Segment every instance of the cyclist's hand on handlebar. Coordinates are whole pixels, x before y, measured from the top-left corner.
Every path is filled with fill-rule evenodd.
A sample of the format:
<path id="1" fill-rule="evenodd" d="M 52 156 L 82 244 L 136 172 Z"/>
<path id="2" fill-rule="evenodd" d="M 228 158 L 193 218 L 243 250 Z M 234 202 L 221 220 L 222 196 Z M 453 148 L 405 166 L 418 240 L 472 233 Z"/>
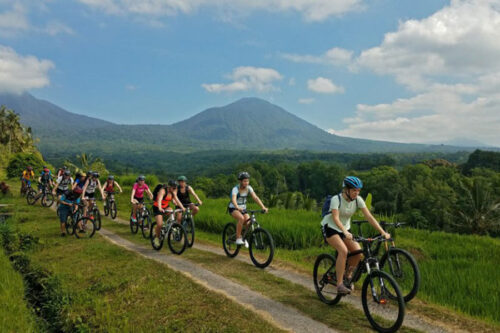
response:
<path id="1" fill-rule="evenodd" d="M 353 240 L 353 235 L 348 231 L 347 230 L 344 234 L 346 238 L 346 239 Z"/>
<path id="2" fill-rule="evenodd" d="M 203 204 L 202 201 L 199 201 L 199 206 L 201 206 Z"/>
<path id="3" fill-rule="evenodd" d="M 268 213 L 268 209 L 269 208 L 265 207 L 262 209 L 263 213 Z"/>
<path id="4" fill-rule="evenodd" d="M 384 236 L 385 239 L 390 239 L 391 237 L 391 235 L 390 234 L 386 232 L 383 236 Z"/>

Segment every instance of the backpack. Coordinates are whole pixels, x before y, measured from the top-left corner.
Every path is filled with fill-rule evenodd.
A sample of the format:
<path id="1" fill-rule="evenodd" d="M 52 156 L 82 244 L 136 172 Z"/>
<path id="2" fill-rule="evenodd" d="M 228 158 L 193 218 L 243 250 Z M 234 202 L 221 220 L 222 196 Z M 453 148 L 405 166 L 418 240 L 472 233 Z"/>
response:
<path id="1" fill-rule="evenodd" d="M 332 197 L 334 196 L 328 194 L 322 207 L 321 215 L 322 213 L 322 218 L 331 213 L 330 206 Z M 340 210 L 341 203 L 342 201 L 340 195 L 341 197 L 341 193 L 337 194 L 337 195 L 339 199 L 339 207 L 338 207 Z M 358 208 L 358 201 L 356 197 L 356 208 Z"/>
<path id="2" fill-rule="evenodd" d="M 153 200 L 157 201 L 157 195 L 159 191 L 163 188 L 164 188 L 164 184 L 161 184 L 161 183 L 157 185 L 156 186 L 153 191 Z"/>

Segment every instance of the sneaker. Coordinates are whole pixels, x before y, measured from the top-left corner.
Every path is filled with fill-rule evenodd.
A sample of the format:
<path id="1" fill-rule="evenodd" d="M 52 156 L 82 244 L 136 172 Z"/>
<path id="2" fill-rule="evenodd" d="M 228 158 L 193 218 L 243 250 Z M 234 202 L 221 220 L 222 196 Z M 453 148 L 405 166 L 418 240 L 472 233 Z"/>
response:
<path id="1" fill-rule="evenodd" d="M 61 237 L 65 237 L 67 235 L 65 233 L 61 233 Z"/>
<path id="2" fill-rule="evenodd" d="M 155 237 L 154 239 L 154 243 L 155 247 L 159 247 L 160 245 L 160 241 L 158 237 Z"/>
<path id="3" fill-rule="evenodd" d="M 236 245 L 245 245 L 245 242 L 241 239 L 243 238 L 237 238 L 236 241 Z"/>
<path id="4" fill-rule="evenodd" d="M 345 294 L 350 294 L 351 290 L 344 285 L 345 284 L 340 284 L 337 288 L 337 290 L 338 294 L 347 295 Z"/>
<path id="5" fill-rule="evenodd" d="M 135 223 L 137 222 L 137 219 L 134 217 L 133 218 L 132 216 L 131 221 Z"/>
<path id="6" fill-rule="evenodd" d="M 249 244 L 247 240 L 245 238 L 244 243 L 245 247 L 248 248 L 249 248 Z"/>

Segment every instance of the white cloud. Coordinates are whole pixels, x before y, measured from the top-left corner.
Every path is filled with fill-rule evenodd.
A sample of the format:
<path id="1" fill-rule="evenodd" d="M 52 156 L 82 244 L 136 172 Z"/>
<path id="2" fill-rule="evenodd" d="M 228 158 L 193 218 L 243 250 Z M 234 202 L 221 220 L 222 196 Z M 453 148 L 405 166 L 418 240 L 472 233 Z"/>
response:
<path id="1" fill-rule="evenodd" d="M 102 10 L 110 14 L 132 14 L 152 16 L 171 16 L 179 14 L 189 14 L 198 10 L 204 7 L 214 7 L 226 16 L 230 16 L 234 14 L 240 15 L 251 11 L 262 10 L 273 12 L 290 11 L 301 13 L 306 21 L 322 21 L 333 16 L 339 16 L 345 13 L 362 9 L 362 0 L 248 0 L 143 0 L 78 0 L 82 3 L 96 9 Z"/>
<path id="2" fill-rule="evenodd" d="M 49 22 L 48 22 L 45 28 L 40 29 L 40 31 L 48 34 L 52 36 L 54 36 L 60 34 L 64 34 L 73 35 L 74 33 L 73 29 L 72 29 L 68 26 L 60 22 L 56 21 L 51 21 Z"/>
<path id="3" fill-rule="evenodd" d="M 277 89 L 273 84 L 276 81 L 282 80 L 283 76 L 275 70 L 270 68 L 262 68 L 247 66 L 235 68 L 231 74 L 226 77 L 234 81 L 227 84 L 218 83 L 208 84 L 202 84 L 202 87 L 207 91 L 212 93 L 246 91 L 253 90 L 260 92 L 270 91 Z"/>
<path id="4" fill-rule="evenodd" d="M 295 86 L 296 82 L 295 78 L 291 77 L 293 78 L 290 78 L 288 82 L 289 86 Z"/>
<path id="5" fill-rule="evenodd" d="M 298 103 L 303 104 L 311 104 L 315 102 L 315 99 L 313 98 L 300 98 L 298 101 Z"/>
<path id="6" fill-rule="evenodd" d="M 33 56 L 23 56 L 18 54 L 11 48 L 0 45 L 0 92 L 20 93 L 27 90 L 37 88 L 41 88 L 49 85 L 50 81 L 48 76 L 48 72 L 55 67 L 51 61 L 47 60 L 40 60 Z"/>
<path id="7" fill-rule="evenodd" d="M 326 130 L 327 132 L 334 135 L 338 135 L 338 132 L 335 130 L 330 128 Z"/>
<path id="8" fill-rule="evenodd" d="M 129 91 L 133 91 L 137 90 L 138 87 L 134 85 L 130 84 L 129 84 L 125 86 L 125 89 Z"/>
<path id="9" fill-rule="evenodd" d="M 318 56 L 314 55 L 304 55 L 284 53 L 281 55 L 283 58 L 293 62 L 300 63 L 326 64 L 331 65 L 342 66 L 346 66 L 351 67 L 353 59 L 353 52 L 342 48 L 335 47 L 330 49 L 323 54 Z"/>
<path id="10" fill-rule="evenodd" d="M 315 79 L 311 79 L 307 81 L 307 85 L 309 90 L 319 93 L 329 94 L 340 93 L 344 93 L 345 89 L 341 86 L 336 85 L 329 79 L 321 77 L 319 77 Z"/>

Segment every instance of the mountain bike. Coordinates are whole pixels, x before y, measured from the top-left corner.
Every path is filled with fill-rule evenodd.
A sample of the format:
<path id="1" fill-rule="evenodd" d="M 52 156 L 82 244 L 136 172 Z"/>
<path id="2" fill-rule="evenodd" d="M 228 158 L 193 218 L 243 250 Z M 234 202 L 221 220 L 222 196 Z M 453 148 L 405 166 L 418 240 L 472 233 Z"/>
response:
<path id="1" fill-rule="evenodd" d="M 380 269 L 390 274 L 397 282 L 403 295 L 405 302 L 408 302 L 414 298 L 418 291 L 420 283 L 420 272 L 417 262 L 411 254 L 405 250 L 396 247 L 394 241 L 386 242 L 384 244 L 385 253 L 380 257 Z M 401 222 L 391 223 L 381 221 L 380 224 L 385 231 L 387 227 L 398 228 L 406 224 Z M 378 256 L 382 244 L 379 241 L 371 250 L 374 256 Z M 362 230 L 361 225 L 368 222 L 366 221 L 353 221 L 354 224 L 358 225 L 358 233 L 362 238 Z"/>
<path id="2" fill-rule="evenodd" d="M 110 215 L 113 220 L 116 218 L 117 214 L 117 209 L 116 202 L 114 196 L 115 192 L 108 192 L 106 196 L 106 199 L 104 205 L 104 210 L 105 216 L 106 216 Z"/>
<path id="3" fill-rule="evenodd" d="M 67 235 L 74 235 L 75 231 L 77 227 L 77 222 L 83 214 L 83 205 L 79 204 L 77 204 L 77 209 L 69 215 L 65 223 L 65 227 Z M 57 211 L 58 217 L 59 215 L 59 209 L 58 207 Z"/>
<path id="4" fill-rule="evenodd" d="M 95 198 L 88 198 L 89 205 L 88 208 L 88 217 L 94 221 L 96 230 L 100 230 L 101 228 L 101 219 L 100 212 L 97 205 L 96 200 Z"/>
<path id="5" fill-rule="evenodd" d="M 194 219 L 190 208 L 191 204 L 189 206 L 188 204 L 184 213 L 183 211 L 181 223 L 185 230 L 187 235 L 188 241 L 187 247 L 192 247 L 194 243 L 195 235 L 195 230 Z M 199 206 L 198 202 L 197 204 L 196 202 L 195 206 Z"/>
<path id="6" fill-rule="evenodd" d="M 136 222 L 132 221 L 133 212 L 133 208 L 132 208 L 129 221 L 130 227 L 132 234 L 136 234 L 140 226 L 142 234 L 145 239 L 150 238 L 150 231 L 152 223 L 151 214 L 150 210 L 147 208 L 145 203 L 139 205 L 136 212 Z"/>
<path id="7" fill-rule="evenodd" d="M 95 233 L 97 229 L 93 219 L 87 216 L 83 216 L 83 205 L 78 203 L 78 209 L 72 214 L 68 218 L 65 225 L 67 234 L 74 234 L 76 238 L 92 238 Z"/>
<path id="8" fill-rule="evenodd" d="M 26 182 L 22 181 L 21 183 L 20 192 L 20 196 L 22 197 L 26 196 L 29 192 L 34 191 L 36 196 L 36 190 L 33 189 L 31 185 L 31 180 L 27 180 Z"/>
<path id="9" fill-rule="evenodd" d="M 255 266 L 261 268 L 267 267 L 271 262 L 273 258 L 275 249 L 273 239 L 270 233 L 258 224 L 255 214 L 258 213 L 265 213 L 265 210 L 248 210 L 247 213 L 250 213 L 250 217 L 247 221 L 247 225 L 242 231 L 242 239 L 246 242 L 245 245 L 246 248 L 248 243 L 250 257 Z M 223 232 L 222 241 L 224 250 L 227 256 L 232 258 L 237 256 L 242 245 L 236 245 L 236 225 L 234 222 L 230 222 L 225 225 Z"/>
<path id="10" fill-rule="evenodd" d="M 156 221 L 152 223 L 150 231 L 150 235 L 151 243 L 154 250 L 160 251 L 163 245 L 165 238 L 172 253 L 179 255 L 183 253 L 187 246 L 187 235 L 185 230 L 183 226 L 176 221 L 175 216 L 176 212 L 182 212 L 182 209 L 177 209 L 173 211 L 166 211 L 163 215 L 164 220 L 162 226 L 160 233 L 159 240 L 159 245 L 157 246 L 154 241 L 155 237 L 155 230 L 157 223 Z"/>
<path id="11" fill-rule="evenodd" d="M 28 205 L 34 205 L 40 198 L 42 206 L 47 207 L 51 207 L 54 202 L 54 197 L 48 185 L 42 185 L 42 192 L 38 193 L 33 189 L 29 190 L 26 197 Z"/>
<path id="12" fill-rule="evenodd" d="M 366 316 L 373 328 L 380 332 L 388 333 L 394 332 L 400 328 L 403 322 L 405 313 L 405 304 L 402 293 L 395 279 L 387 273 L 379 269 L 379 263 L 378 259 L 371 251 L 371 244 L 387 241 L 381 235 L 374 238 L 365 238 L 358 236 L 354 237 L 355 241 L 362 243 L 362 249 L 349 253 L 348 258 L 355 255 L 362 254 L 364 255 L 363 259 L 359 262 L 354 271 L 351 278 L 344 277 L 344 285 L 349 288 L 354 283 L 358 281 L 365 272 L 367 275 L 362 285 L 361 293 L 363 309 Z M 324 253 L 317 257 L 314 267 L 313 274 L 314 287 L 320 300 L 327 304 L 332 305 L 337 304 L 345 294 L 338 294 L 337 289 L 336 265 L 337 253 L 334 256 L 330 254 Z M 347 260 L 346 262 L 346 273 L 347 271 Z"/>

